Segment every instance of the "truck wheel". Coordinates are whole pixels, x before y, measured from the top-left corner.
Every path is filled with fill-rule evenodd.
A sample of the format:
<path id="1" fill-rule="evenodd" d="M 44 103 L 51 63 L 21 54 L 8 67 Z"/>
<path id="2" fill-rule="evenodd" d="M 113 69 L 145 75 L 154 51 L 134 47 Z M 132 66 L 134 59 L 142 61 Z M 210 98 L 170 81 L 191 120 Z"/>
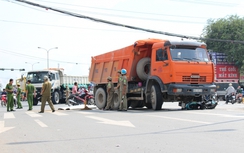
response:
<path id="1" fill-rule="evenodd" d="M 162 96 L 159 86 L 157 84 L 153 84 L 155 85 L 152 85 L 151 90 L 151 101 L 152 109 L 156 110 L 160 110 L 162 106 L 163 102 Z"/>
<path id="2" fill-rule="evenodd" d="M 59 92 L 55 91 L 54 91 L 52 95 L 52 100 L 53 104 L 58 104 L 59 102 Z"/>
<path id="3" fill-rule="evenodd" d="M 36 105 L 34 106 L 38 105 L 38 99 L 37 98 L 33 98 L 33 105 Z"/>
<path id="4" fill-rule="evenodd" d="M 113 109 L 118 109 L 119 107 L 120 102 L 119 101 L 118 94 L 116 92 L 114 95 L 114 105 Z"/>
<path id="5" fill-rule="evenodd" d="M 152 109 L 152 104 L 150 103 L 146 103 L 145 105 L 148 109 Z"/>
<path id="6" fill-rule="evenodd" d="M 103 88 L 99 88 L 96 90 L 95 97 L 95 102 L 96 106 L 100 109 L 103 109 L 106 105 L 106 94 Z"/>
<path id="7" fill-rule="evenodd" d="M 150 67 L 151 63 L 151 59 L 147 57 L 145 58 L 143 58 L 137 63 L 136 70 L 138 77 L 143 81 L 147 80 L 147 79 L 151 72 Z"/>

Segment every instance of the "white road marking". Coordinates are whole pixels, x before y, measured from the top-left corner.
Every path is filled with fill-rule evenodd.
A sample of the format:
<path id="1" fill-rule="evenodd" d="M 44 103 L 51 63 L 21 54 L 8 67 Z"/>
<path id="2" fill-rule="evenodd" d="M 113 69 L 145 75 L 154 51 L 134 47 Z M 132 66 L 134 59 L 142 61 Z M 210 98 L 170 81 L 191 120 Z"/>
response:
<path id="1" fill-rule="evenodd" d="M 53 113 L 54 112 L 49 112 L 55 115 L 62 116 L 69 115 L 64 113 L 63 113 L 56 111 Z"/>
<path id="2" fill-rule="evenodd" d="M 78 113 L 86 115 L 91 115 L 95 113 L 90 112 L 76 112 Z"/>
<path id="3" fill-rule="evenodd" d="M 15 127 L 4 127 L 4 121 L 0 121 L 0 134 L 4 132 L 14 128 Z"/>
<path id="4" fill-rule="evenodd" d="M 98 123 L 108 124 L 121 126 L 134 127 L 136 127 L 129 121 L 116 121 L 104 118 L 93 116 L 86 116 L 86 117 L 97 120 L 102 121 Z"/>
<path id="5" fill-rule="evenodd" d="M 10 112 L 8 113 L 4 113 L 4 119 L 8 119 L 15 118 L 14 114 Z"/>
<path id="6" fill-rule="evenodd" d="M 28 112 L 24 112 L 31 117 L 43 117 L 41 115 L 31 111 L 26 111 Z"/>
<path id="7" fill-rule="evenodd" d="M 227 117 L 240 118 L 244 118 L 244 116 L 238 116 L 234 115 L 222 114 L 208 113 L 194 112 L 185 112 L 183 113 L 188 113 L 200 115 L 209 115 L 216 116 Z"/>
<path id="8" fill-rule="evenodd" d="M 151 115 L 147 115 L 150 116 L 155 117 L 168 119 L 182 121 L 191 122 L 205 124 L 211 124 L 211 122 L 206 122 L 193 120 L 178 118 L 169 117 L 163 116 Z"/>
<path id="9" fill-rule="evenodd" d="M 39 120 L 37 119 L 33 120 L 42 127 L 48 127 L 48 126 Z"/>

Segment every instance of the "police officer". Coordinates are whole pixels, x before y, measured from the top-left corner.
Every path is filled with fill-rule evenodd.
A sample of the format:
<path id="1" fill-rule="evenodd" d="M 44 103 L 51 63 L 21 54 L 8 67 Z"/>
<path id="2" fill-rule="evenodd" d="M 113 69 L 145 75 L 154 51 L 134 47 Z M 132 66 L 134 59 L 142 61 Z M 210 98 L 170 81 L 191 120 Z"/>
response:
<path id="1" fill-rule="evenodd" d="M 122 69 L 121 71 L 122 79 L 120 83 L 120 91 L 121 99 L 120 104 L 119 111 L 127 111 L 127 98 L 126 96 L 128 85 L 126 74 L 127 73 L 126 69 Z"/>
<path id="2" fill-rule="evenodd" d="M 13 79 L 10 79 L 8 85 L 7 83 L 5 90 L 6 88 L 7 96 L 7 109 L 8 113 L 10 111 L 16 111 L 14 110 L 13 109 L 14 104 L 13 93 Z"/>
<path id="3" fill-rule="evenodd" d="M 113 105 L 114 89 L 114 86 L 112 82 L 112 77 L 109 76 L 107 79 L 108 83 L 107 84 L 107 96 L 108 94 L 107 101 L 107 107 L 106 105 L 105 110 L 113 109 L 114 106 Z"/>
<path id="4" fill-rule="evenodd" d="M 26 90 L 26 94 L 29 108 L 28 111 L 31 111 L 33 106 L 33 93 L 35 98 L 36 94 L 35 96 L 35 90 L 36 90 L 34 86 L 31 84 L 31 80 L 28 80 L 27 83 Z"/>
<path id="5" fill-rule="evenodd" d="M 53 104 L 51 100 L 51 83 L 49 81 L 47 76 L 44 76 L 44 82 L 42 86 L 41 95 L 42 95 L 41 102 L 42 102 L 41 107 L 41 111 L 38 113 L 44 113 L 45 105 L 47 101 L 49 105 L 52 110 L 52 112 L 56 112 L 55 111 Z"/>
<path id="6" fill-rule="evenodd" d="M 118 70 L 118 80 L 117 87 L 115 88 L 118 92 L 117 91 L 118 97 L 119 106 L 120 108 L 121 96 L 120 86 L 122 79 L 121 70 Z"/>
<path id="7" fill-rule="evenodd" d="M 21 93 L 21 91 L 20 84 L 17 84 L 17 108 L 15 109 L 22 109 L 22 105 L 20 101 Z"/>

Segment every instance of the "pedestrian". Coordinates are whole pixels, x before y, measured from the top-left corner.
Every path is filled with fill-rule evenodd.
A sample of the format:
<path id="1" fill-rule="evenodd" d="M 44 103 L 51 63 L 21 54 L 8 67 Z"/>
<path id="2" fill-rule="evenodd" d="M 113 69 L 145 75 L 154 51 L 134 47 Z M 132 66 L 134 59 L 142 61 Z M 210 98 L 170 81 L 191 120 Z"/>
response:
<path id="1" fill-rule="evenodd" d="M 78 91 L 78 86 L 77 82 L 75 82 L 73 87 L 72 88 L 72 94 L 74 95 L 78 95 L 79 94 Z"/>
<path id="2" fill-rule="evenodd" d="M 41 111 L 38 113 L 44 113 L 45 105 L 47 101 L 49 105 L 52 111 L 52 112 L 56 112 L 55 111 L 53 104 L 51 100 L 51 82 L 50 84 L 49 80 L 47 76 L 44 76 L 44 82 L 42 86 L 41 95 L 42 95 L 41 102 L 42 103 L 41 106 Z"/>
<path id="3" fill-rule="evenodd" d="M 7 112 L 12 111 L 16 111 L 14 110 L 13 109 L 14 105 L 13 90 L 13 79 L 10 79 L 8 85 L 7 83 L 5 90 L 6 88 L 7 96 Z"/>
<path id="4" fill-rule="evenodd" d="M 118 70 L 117 74 L 118 72 L 118 80 L 117 85 L 115 89 L 116 91 L 117 89 L 118 99 L 119 105 L 118 109 L 120 107 L 121 97 L 120 85 L 122 80 L 121 70 Z"/>
<path id="5" fill-rule="evenodd" d="M 127 95 L 126 97 L 128 85 L 126 74 L 127 73 L 126 69 L 123 69 L 121 70 L 122 80 L 120 84 L 120 89 L 121 99 L 120 104 L 119 111 L 127 111 Z"/>
<path id="6" fill-rule="evenodd" d="M 23 108 L 21 102 L 20 101 L 21 95 L 21 91 L 20 84 L 17 84 L 17 108 L 15 109 L 22 109 Z"/>
<path id="7" fill-rule="evenodd" d="M 112 110 L 114 106 L 114 103 L 113 105 L 114 101 L 113 102 L 114 98 L 114 86 L 112 82 L 112 77 L 109 76 L 107 79 L 108 83 L 107 84 L 107 104 L 104 110 Z"/>
<path id="8" fill-rule="evenodd" d="M 35 94 L 36 90 L 35 87 L 31 84 L 31 80 L 29 80 L 27 81 L 26 92 L 27 100 L 29 108 L 28 111 L 31 111 L 33 106 L 33 96 L 36 97 L 36 92 Z"/>
<path id="9" fill-rule="evenodd" d="M 67 84 L 66 86 L 66 91 L 65 89 L 66 97 L 66 103 L 69 107 L 70 105 L 69 98 L 70 94 L 70 90 Z"/>

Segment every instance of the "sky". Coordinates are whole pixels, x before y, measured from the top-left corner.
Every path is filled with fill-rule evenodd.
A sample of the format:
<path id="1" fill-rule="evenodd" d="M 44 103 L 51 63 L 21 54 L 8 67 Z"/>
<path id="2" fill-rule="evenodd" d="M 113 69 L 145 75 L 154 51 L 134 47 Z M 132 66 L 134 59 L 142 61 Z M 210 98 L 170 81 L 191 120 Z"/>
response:
<path id="1" fill-rule="evenodd" d="M 25 74 L 31 70 L 41 70 L 47 68 L 47 50 L 51 49 L 49 52 L 49 68 L 64 68 L 64 73 L 68 75 L 77 76 L 88 76 L 91 63 L 91 57 L 128 46 L 138 40 L 152 38 L 176 40 L 180 38 L 146 32 L 110 25 L 89 20 L 66 15 L 47 9 L 40 8 L 12 0 L 0 0 L 0 68 L 17 69 L 13 71 L 8 70 L 0 71 L 0 83 L 4 89 L 10 78 L 16 79 L 20 78 L 21 74 Z M 230 15 L 237 15 L 244 18 L 244 2 L 240 0 L 152 0 L 82 0 L 28 0 L 28 1 L 54 8 L 108 21 L 154 30 L 198 37 L 202 34 L 204 28 L 207 24 L 208 19 L 213 19 L 224 18 Z M 25 68 L 24 72 L 17 70 Z M 45 49 L 38 49 L 40 47 Z"/>

